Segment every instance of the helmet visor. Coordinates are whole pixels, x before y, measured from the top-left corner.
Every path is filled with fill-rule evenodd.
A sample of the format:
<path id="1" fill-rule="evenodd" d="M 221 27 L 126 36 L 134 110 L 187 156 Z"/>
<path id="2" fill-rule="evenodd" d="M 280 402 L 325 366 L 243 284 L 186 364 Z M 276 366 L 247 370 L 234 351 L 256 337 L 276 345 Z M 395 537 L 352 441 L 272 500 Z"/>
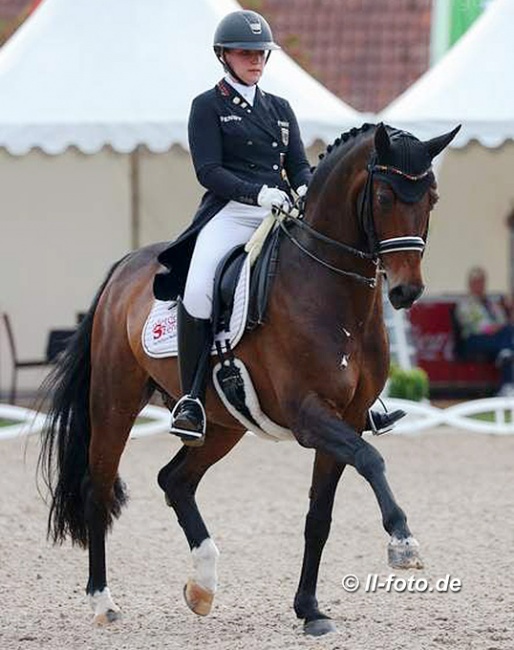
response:
<path id="1" fill-rule="evenodd" d="M 232 49 L 255 50 L 279 50 L 282 48 L 274 42 L 267 41 L 259 42 L 246 42 L 243 41 L 239 42 L 217 43 L 213 46 L 225 49 Z"/>

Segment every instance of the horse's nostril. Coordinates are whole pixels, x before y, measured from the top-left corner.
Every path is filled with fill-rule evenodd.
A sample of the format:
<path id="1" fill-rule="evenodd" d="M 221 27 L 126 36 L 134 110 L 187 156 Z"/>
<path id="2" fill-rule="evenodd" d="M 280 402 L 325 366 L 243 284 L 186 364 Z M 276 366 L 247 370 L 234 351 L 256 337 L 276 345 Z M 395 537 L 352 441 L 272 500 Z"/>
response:
<path id="1" fill-rule="evenodd" d="M 396 309 L 409 308 L 420 296 L 424 289 L 423 285 L 401 284 L 391 289 L 389 293 L 389 299 L 392 305 Z"/>

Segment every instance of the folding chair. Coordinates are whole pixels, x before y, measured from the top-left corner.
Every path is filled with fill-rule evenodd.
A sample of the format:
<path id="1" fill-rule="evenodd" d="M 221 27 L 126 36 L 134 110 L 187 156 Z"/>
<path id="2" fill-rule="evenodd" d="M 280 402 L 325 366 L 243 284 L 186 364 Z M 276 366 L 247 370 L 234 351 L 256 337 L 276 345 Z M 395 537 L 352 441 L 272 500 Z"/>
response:
<path id="1" fill-rule="evenodd" d="M 7 335 L 7 339 L 10 351 L 12 363 L 10 398 L 10 403 L 14 405 L 16 401 L 17 387 L 17 375 L 20 370 L 47 366 L 51 365 L 47 359 L 31 360 L 20 360 L 18 357 L 13 331 L 8 313 L 3 313 L 2 316 Z"/>

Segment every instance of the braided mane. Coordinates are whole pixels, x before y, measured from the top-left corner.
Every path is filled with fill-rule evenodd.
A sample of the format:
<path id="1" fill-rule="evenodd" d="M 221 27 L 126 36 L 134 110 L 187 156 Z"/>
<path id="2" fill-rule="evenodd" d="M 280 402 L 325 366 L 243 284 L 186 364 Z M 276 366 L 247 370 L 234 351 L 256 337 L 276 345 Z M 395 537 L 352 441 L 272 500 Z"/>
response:
<path id="1" fill-rule="evenodd" d="M 342 153 L 346 151 L 345 145 L 353 146 L 358 137 L 376 127 L 376 124 L 365 123 L 359 128 L 354 127 L 343 133 L 335 139 L 333 143 L 328 145 L 323 153 L 319 154 L 319 162 L 317 166 L 310 168 L 313 173 L 313 178 L 311 182 L 317 181 L 326 176 L 340 157 L 333 154 L 337 153 Z"/>

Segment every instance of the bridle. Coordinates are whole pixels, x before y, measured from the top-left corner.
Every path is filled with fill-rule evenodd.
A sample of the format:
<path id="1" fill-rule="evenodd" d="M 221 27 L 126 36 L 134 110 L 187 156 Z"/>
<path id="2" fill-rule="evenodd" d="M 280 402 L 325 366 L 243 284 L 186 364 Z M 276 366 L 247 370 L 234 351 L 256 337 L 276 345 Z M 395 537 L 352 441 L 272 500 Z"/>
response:
<path id="1" fill-rule="evenodd" d="M 384 254 L 403 251 L 417 251 L 423 254 L 426 244 L 426 239 L 427 233 L 425 232 L 423 237 L 415 236 L 402 236 L 378 241 L 375 229 L 373 215 L 373 182 L 375 172 L 397 175 L 410 181 L 420 181 L 429 176 L 432 172 L 431 166 L 421 174 L 415 175 L 408 174 L 392 166 L 377 164 L 376 153 L 373 153 L 367 166 L 368 174 L 361 202 L 359 219 L 361 227 L 367 238 L 370 250 L 379 257 Z"/>
<path id="2" fill-rule="evenodd" d="M 376 154 L 373 153 L 367 166 L 368 176 L 360 199 L 359 220 L 359 225 L 365 236 L 368 244 L 369 252 L 364 251 L 324 235 L 304 221 L 304 198 L 298 199 L 294 206 L 299 213 L 297 217 L 279 208 L 273 209 L 280 228 L 290 241 L 306 255 L 324 267 L 338 274 L 352 278 L 373 289 L 377 287 L 377 271 L 374 277 L 369 277 L 353 272 L 338 268 L 320 258 L 295 238 L 291 230 L 296 227 L 306 233 L 309 237 L 330 245 L 339 250 L 364 260 L 369 260 L 378 268 L 381 262 L 381 257 L 386 254 L 403 251 L 416 251 L 423 254 L 426 244 L 428 226 L 423 236 L 401 236 L 382 240 L 378 240 L 375 229 L 373 215 L 373 181 L 375 172 L 396 174 L 412 181 L 422 180 L 432 172 L 431 168 L 418 175 L 410 175 L 392 166 L 380 165 L 376 163 Z"/>

